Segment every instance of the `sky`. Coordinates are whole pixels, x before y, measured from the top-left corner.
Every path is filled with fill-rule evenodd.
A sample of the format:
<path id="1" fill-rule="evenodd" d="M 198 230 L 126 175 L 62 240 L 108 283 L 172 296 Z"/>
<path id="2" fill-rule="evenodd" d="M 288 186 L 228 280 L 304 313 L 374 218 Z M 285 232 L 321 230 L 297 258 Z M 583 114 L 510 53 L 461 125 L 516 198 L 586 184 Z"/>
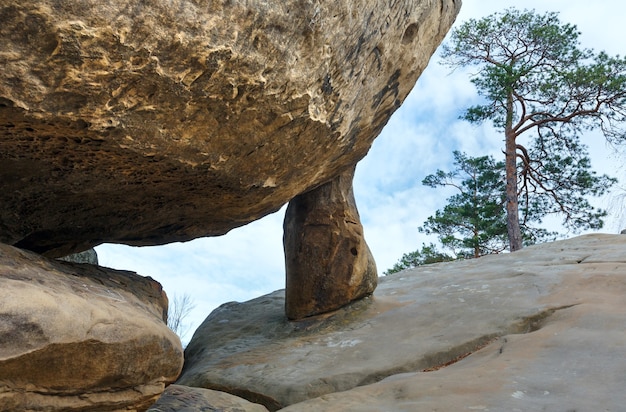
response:
<path id="1" fill-rule="evenodd" d="M 423 243 L 435 242 L 437 238 L 419 233 L 417 229 L 430 216 L 446 204 L 446 198 L 453 193 L 440 189 L 432 189 L 421 184 L 422 178 L 439 170 L 450 171 L 454 149 L 472 156 L 492 155 L 500 161 L 503 138 L 488 124 L 477 126 L 458 120 L 462 111 L 480 101 L 467 70 L 452 70 L 441 65 L 437 52 L 412 91 L 376 140 L 367 156 L 358 164 L 354 181 L 355 196 L 364 229 L 365 238 L 375 258 L 380 274 L 391 267 L 403 254 L 420 248 Z M 187 294 L 194 306 L 183 322 L 186 326 L 181 339 L 185 343 L 210 312 L 223 303 L 234 301 L 242 302 L 285 287 L 282 235 L 283 207 L 280 211 L 219 237 L 197 239 L 189 242 L 150 247 L 135 247 L 105 244 L 96 248 L 100 265 L 117 269 L 130 270 L 153 278 L 162 284 L 171 301 Z M 465 0 L 455 26 L 471 18 L 480 18 L 510 7 L 558 12 L 562 23 L 575 24 L 581 33 L 580 40 L 583 47 L 606 51 L 610 55 L 626 55 L 626 25 L 622 22 L 626 12 L 626 2 L 619 0 L 540 0 L 515 1 L 509 0 Z M 622 165 L 626 155 L 617 155 L 598 133 L 590 133 L 582 139 L 589 147 L 593 168 L 600 173 L 606 173 L 621 180 L 612 194 L 593 200 L 594 206 L 610 210 L 601 233 L 617 233 L 626 226 L 626 214 L 623 209 L 626 191 L 626 171 Z"/>

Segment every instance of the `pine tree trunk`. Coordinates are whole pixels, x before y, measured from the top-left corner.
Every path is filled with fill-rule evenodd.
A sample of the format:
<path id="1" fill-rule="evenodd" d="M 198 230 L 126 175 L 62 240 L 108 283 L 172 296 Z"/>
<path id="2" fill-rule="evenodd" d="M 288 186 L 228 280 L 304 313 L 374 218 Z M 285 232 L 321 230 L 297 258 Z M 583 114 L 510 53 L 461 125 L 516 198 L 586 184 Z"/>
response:
<path id="1" fill-rule="evenodd" d="M 506 200 L 507 222 L 507 227 L 510 251 L 513 252 L 522 249 L 522 239 L 519 221 L 518 190 L 517 182 L 518 178 L 517 168 L 516 143 L 516 136 L 512 128 L 513 104 L 513 98 L 510 94 L 507 100 L 507 108 L 508 114 L 505 129 L 505 160 L 506 182 Z"/>

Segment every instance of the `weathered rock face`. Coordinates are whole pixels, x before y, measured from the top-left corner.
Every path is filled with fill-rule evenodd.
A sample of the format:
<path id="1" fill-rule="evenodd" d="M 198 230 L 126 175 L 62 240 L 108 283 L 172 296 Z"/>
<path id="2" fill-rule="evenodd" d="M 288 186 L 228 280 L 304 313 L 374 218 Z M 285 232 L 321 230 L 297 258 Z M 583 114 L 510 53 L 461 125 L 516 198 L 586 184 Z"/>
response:
<path id="1" fill-rule="evenodd" d="M 335 310 L 356 299 L 361 298 L 372 293 L 376 287 L 378 276 L 374 259 L 365 241 L 361 224 L 354 197 L 352 186 L 354 167 L 331 181 L 313 190 L 291 200 L 285 214 L 284 229 L 284 245 L 286 266 L 286 288 L 285 305 L 287 317 L 291 319 L 298 319 Z"/>
<path id="2" fill-rule="evenodd" d="M 264 404 L 271 410 L 300 411 L 358 411 L 487 410 L 491 411 L 580 410 L 621 410 L 626 401 L 622 378 L 626 375 L 626 309 L 626 237 L 619 235 L 590 235 L 531 247 L 515 253 L 421 267 L 383 278 L 373 295 L 330 314 L 297 322 L 287 322 L 282 314 L 283 296 L 281 291 L 241 304 L 226 304 L 212 313 L 195 334 L 186 351 L 186 364 L 178 383 L 228 391 Z"/>
<path id="3" fill-rule="evenodd" d="M 213 411 L 226 412 L 267 412 L 267 409 L 261 405 L 249 402 L 244 399 L 222 392 L 199 388 L 195 388 L 178 385 L 169 385 L 156 403 L 149 408 L 147 412 Z"/>
<path id="4" fill-rule="evenodd" d="M 401 104 L 452 23 L 460 7 L 460 0 L 258 1 L 175 0 L 171 1 L 101 0 L 3 0 L 0 6 L 0 157 L 0 240 L 56 258 L 106 241 L 145 246 L 220 234 L 272 212 L 295 196 L 332 179 L 362 158 L 393 112 Z"/>
<path id="5" fill-rule="evenodd" d="M 156 400 L 166 385 L 176 379 L 182 367 L 182 349 L 179 338 L 164 323 L 167 309 L 167 298 L 158 283 L 130 272 L 124 272 L 83 264 L 66 263 L 44 258 L 35 254 L 0 244 L 0 411 L 88 411 L 145 410 Z"/>

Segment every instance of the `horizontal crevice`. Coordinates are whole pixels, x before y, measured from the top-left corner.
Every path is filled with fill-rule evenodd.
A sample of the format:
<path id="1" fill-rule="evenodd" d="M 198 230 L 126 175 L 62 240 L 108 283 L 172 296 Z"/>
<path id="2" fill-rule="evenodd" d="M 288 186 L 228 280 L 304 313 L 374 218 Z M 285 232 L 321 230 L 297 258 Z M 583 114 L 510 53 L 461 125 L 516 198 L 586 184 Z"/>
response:
<path id="1" fill-rule="evenodd" d="M 511 325 L 503 334 L 497 334 L 487 335 L 474 341 L 474 345 L 464 344 L 457 348 L 463 348 L 469 346 L 473 349 L 458 354 L 458 350 L 447 351 L 443 354 L 438 355 L 439 358 L 444 357 L 448 354 L 448 359 L 423 369 L 422 372 L 429 372 L 439 370 L 458 362 L 492 343 L 503 336 L 511 334 L 525 334 L 534 332 L 542 328 L 545 324 L 547 319 L 557 311 L 570 308 L 577 305 L 575 304 L 546 309 L 533 315 L 525 317 Z"/>

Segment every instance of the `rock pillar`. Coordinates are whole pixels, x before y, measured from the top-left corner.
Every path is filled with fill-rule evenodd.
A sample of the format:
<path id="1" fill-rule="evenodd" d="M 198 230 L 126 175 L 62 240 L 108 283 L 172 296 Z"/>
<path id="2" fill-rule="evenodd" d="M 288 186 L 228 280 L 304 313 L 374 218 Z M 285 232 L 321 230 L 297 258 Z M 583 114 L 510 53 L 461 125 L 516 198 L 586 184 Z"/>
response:
<path id="1" fill-rule="evenodd" d="M 286 313 L 288 318 L 294 320 L 331 311 L 372 293 L 377 286 L 377 272 L 374 259 L 365 241 L 352 187 L 354 168 L 353 167 L 322 186 L 300 195 L 291 200 L 287 209 L 284 222 L 284 246 L 286 266 Z"/>

